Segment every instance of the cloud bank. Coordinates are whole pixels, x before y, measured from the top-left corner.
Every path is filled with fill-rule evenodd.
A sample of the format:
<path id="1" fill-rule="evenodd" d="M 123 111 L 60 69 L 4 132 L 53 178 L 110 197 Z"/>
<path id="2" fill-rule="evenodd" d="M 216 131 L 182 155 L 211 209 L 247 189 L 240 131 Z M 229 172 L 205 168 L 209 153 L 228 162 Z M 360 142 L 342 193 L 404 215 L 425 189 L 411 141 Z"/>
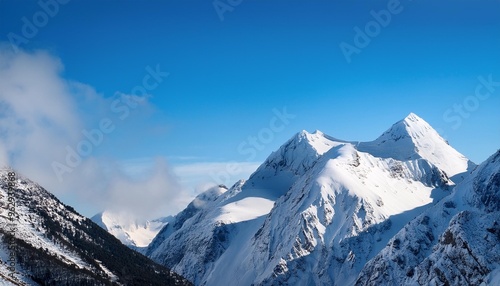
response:
<path id="1" fill-rule="evenodd" d="M 118 129 L 122 129 L 121 133 L 129 130 L 125 119 L 150 110 L 151 106 L 146 95 L 131 95 L 119 93 L 109 98 L 97 93 L 92 87 L 85 84 L 65 79 L 61 60 L 45 51 L 26 52 L 21 50 L 16 53 L 7 45 L 0 43 L 0 165 L 9 166 L 39 183 L 67 203 L 89 216 L 98 211 L 108 209 L 133 212 L 138 217 L 153 218 L 178 211 L 191 196 L 181 187 L 171 169 L 161 157 L 156 160 L 147 174 L 139 178 L 131 176 L 122 170 L 119 161 L 97 155 L 100 145 Z M 143 117 L 138 116 L 133 119 L 133 126 L 141 126 L 136 122 Z M 155 77 L 161 79 L 162 74 L 155 73 Z M 154 82 L 149 81 L 147 86 L 153 86 Z M 140 132 L 140 130 L 130 130 L 130 132 Z"/>

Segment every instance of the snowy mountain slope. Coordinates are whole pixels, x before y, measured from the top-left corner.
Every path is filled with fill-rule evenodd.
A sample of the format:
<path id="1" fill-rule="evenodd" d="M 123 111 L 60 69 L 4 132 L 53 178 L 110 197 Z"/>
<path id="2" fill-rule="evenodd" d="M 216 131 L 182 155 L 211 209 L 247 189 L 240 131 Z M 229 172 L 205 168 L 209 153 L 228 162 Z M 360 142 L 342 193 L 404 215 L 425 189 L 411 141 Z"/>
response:
<path id="1" fill-rule="evenodd" d="M 125 213 L 117 213 L 106 211 L 93 216 L 91 220 L 117 238 L 124 244 L 132 248 L 142 248 L 147 247 L 163 227 L 165 227 L 174 217 L 169 217 L 161 218 L 149 221 L 141 222 Z"/>
<path id="2" fill-rule="evenodd" d="M 9 169 L 1 169 L 0 175 L 0 258 L 4 263 L 0 263 L 0 277 L 8 279 L 12 273 L 17 281 L 13 285 L 131 285 L 135 284 L 148 285 L 190 285 L 183 278 L 158 265 L 123 245 L 115 238 L 86 218 L 80 215 L 70 207 L 63 204 L 54 196 L 38 185 Z M 15 273 L 9 269 L 12 257 L 15 258 Z M 4 280 L 5 285 L 9 285 L 9 280 Z M 9 183 L 13 184 L 12 190 L 9 189 Z"/>
<path id="3" fill-rule="evenodd" d="M 218 259 L 232 242 L 237 243 L 236 235 L 239 229 L 239 224 L 250 225 L 254 220 L 243 221 L 256 215 L 255 211 L 262 211 L 262 207 L 259 203 L 252 205 L 251 200 L 245 209 L 237 209 L 227 218 L 227 211 L 224 207 L 231 204 L 229 200 L 242 192 L 241 188 L 244 182 L 240 182 L 213 200 L 208 200 L 201 204 L 196 203 L 198 198 L 176 217 L 176 221 L 164 228 L 150 245 L 146 253 L 152 259 L 165 265 L 176 265 L 191 276 L 186 277 L 196 285 L 202 283 L 200 274 L 209 273 Z M 264 213 L 270 211 L 266 208 Z M 248 213 L 249 209 L 253 212 Z M 248 197 L 257 199 L 257 197 Z M 205 193 L 200 195 L 205 196 Z"/>
<path id="4" fill-rule="evenodd" d="M 347 285 L 353 283 L 366 262 L 375 256 L 406 223 L 450 193 L 454 184 L 449 178 L 465 172 L 474 165 L 451 147 L 422 119 L 411 113 L 407 118 L 397 123 L 377 140 L 367 143 L 350 142 L 332 138 L 320 132 L 312 134 L 303 131 L 296 135 L 270 156 L 247 181 L 239 183 L 210 203 L 209 207 L 199 210 L 175 228 L 162 230 L 146 252 L 148 256 L 180 273 L 198 285 L 276 285 L 280 284 L 299 285 Z"/>
<path id="5" fill-rule="evenodd" d="M 332 149 L 323 156 L 313 169 L 299 180 L 286 195 L 279 199 L 263 225 L 252 239 L 250 255 L 252 259 L 240 268 L 253 270 L 254 281 L 241 281 L 240 285 L 245 285 L 250 282 L 261 285 L 277 284 L 302 285 L 348 285 L 367 260 L 375 255 L 399 229 L 416 215 L 413 210 L 430 205 L 435 199 L 439 199 L 449 192 L 451 183 L 443 172 L 421 159 L 403 162 L 392 159 L 376 158 L 366 153 L 358 152 L 352 144 L 347 143 Z"/>
<path id="6" fill-rule="evenodd" d="M 454 192 L 436 205 L 421 214 L 402 229 L 375 258 L 370 261 L 363 269 L 356 283 L 358 285 L 403 285 L 498 285 L 500 280 L 500 152 L 499 150 L 455 188 Z"/>
<path id="7" fill-rule="evenodd" d="M 203 283 L 204 276 L 210 273 L 214 267 L 219 267 L 217 262 L 222 254 L 226 252 L 228 247 L 234 248 L 241 241 L 247 241 L 261 225 L 264 217 L 272 208 L 275 200 L 288 191 L 295 180 L 302 175 L 315 164 L 316 160 L 328 149 L 338 144 L 320 133 L 312 134 L 303 131 L 295 136 L 269 157 L 247 181 L 241 181 L 237 183 L 230 189 L 223 192 L 218 196 L 209 196 L 212 200 L 205 200 L 200 208 L 198 198 L 183 211 L 175 217 L 175 221 L 163 229 L 153 241 L 144 254 L 163 265 L 171 265 L 174 271 L 182 271 L 190 281 L 196 284 Z"/>

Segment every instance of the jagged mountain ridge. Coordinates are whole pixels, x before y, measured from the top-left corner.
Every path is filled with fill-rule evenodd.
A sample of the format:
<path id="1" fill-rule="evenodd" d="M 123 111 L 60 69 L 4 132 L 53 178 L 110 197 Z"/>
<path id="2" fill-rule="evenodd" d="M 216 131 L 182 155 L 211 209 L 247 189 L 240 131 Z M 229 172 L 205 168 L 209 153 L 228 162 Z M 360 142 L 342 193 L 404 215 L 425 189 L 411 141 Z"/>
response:
<path id="1" fill-rule="evenodd" d="M 475 165 L 451 147 L 425 121 L 414 114 L 410 114 L 374 141 L 366 143 L 343 141 L 326 135 L 318 131 L 312 134 L 304 131 L 296 135 L 270 156 L 247 181 L 240 182 L 210 203 L 210 207 L 199 210 L 188 219 L 178 220 L 178 229 L 160 232 L 145 253 L 156 261 L 172 268 L 198 285 L 230 284 L 235 285 L 274 285 L 283 284 L 306 285 L 352 285 L 366 262 L 375 256 L 406 223 L 450 193 L 454 185 Z"/>
<path id="2" fill-rule="evenodd" d="M 63 204 L 53 195 L 40 186 L 10 169 L 1 169 L 0 174 L 0 195 L 1 199 L 0 230 L 0 257 L 4 263 L 0 264 L 0 277 L 4 285 L 191 285 L 187 280 L 130 249 L 90 220 L 80 215 L 72 208 Z M 11 273 L 7 264 L 12 254 L 15 259 L 16 271 L 14 275 L 17 280 L 10 280 Z M 14 182 L 13 191 L 9 194 L 8 182 Z M 15 201 L 15 208 L 7 203 Z M 15 176 L 7 175 L 14 172 Z"/>

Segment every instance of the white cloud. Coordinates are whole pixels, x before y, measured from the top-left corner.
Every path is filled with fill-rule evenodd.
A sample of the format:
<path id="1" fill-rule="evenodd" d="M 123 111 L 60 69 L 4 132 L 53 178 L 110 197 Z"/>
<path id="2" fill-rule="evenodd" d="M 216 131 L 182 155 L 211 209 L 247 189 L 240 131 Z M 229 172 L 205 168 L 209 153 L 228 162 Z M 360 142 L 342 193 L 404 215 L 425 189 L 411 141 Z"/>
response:
<path id="1" fill-rule="evenodd" d="M 88 156 L 84 156 L 78 165 L 63 174 L 63 179 L 59 180 L 53 169 L 53 161 L 66 165 L 67 147 L 77 149 L 78 144 L 86 139 L 81 131 L 96 128 L 101 120 L 106 117 L 116 119 L 116 129 L 122 129 L 120 132 L 106 134 L 106 136 L 114 136 L 129 130 L 126 125 L 140 121 L 141 115 L 129 121 L 117 119 L 119 117 L 134 116 L 135 113 L 150 112 L 151 107 L 147 99 L 119 93 L 114 98 L 105 98 L 88 85 L 67 80 L 62 76 L 63 66 L 58 58 L 44 51 L 14 53 L 9 46 L 0 44 L 0 165 L 11 166 L 27 177 L 38 182 L 64 201 L 90 217 L 94 212 L 109 208 L 131 210 L 138 215 L 147 216 L 165 215 L 177 211 L 185 204 L 188 197 L 165 162 L 160 159 L 155 161 L 149 173 L 139 178 L 131 176 L 123 170 L 119 163 L 108 158 L 97 157 L 92 151 Z M 127 112 L 122 108 L 114 114 L 110 111 L 112 104 L 117 100 L 124 105 L 130 103 L 138 107 L 132 112 Z"/>
<path id="2" fill-rule="evenodd" d="M 108 199 L 114 202 L 116 208 L 111 207 L 110 211 L 118 211 L 129 210 L 129 213 L 134 213 L 138 216 L 153 218 L 170 214 L 174 214 L 178 212 L 189 203 L 192 198 L 179 183 L 164 159 L 158 158 L 151 167 L 146 176 L 139 179 L 132 178 L 123 173 L 113 177 L 109 185 Z"/>
<path id="3" fill-rule="evenodd" d="M 49 168 L 43 163 L 60 158 L 66 143 L 75 141 L 81 136 L 77 133 L 84 126 L 77 115 L 77 110 L 73 100 L 68 94 L 70 84 L 59 76 L 62 66 L 59 60 L 42 51 L 29 54 L 24 52 L 14 53 L 4 47 L 0 46 L 0 103 L 1 108 L 0 123 L 1 137 L 0 146 L 3 165 L 23 166 L 23 170 L 40 178 L 40 171 L 46 172 Z"/>

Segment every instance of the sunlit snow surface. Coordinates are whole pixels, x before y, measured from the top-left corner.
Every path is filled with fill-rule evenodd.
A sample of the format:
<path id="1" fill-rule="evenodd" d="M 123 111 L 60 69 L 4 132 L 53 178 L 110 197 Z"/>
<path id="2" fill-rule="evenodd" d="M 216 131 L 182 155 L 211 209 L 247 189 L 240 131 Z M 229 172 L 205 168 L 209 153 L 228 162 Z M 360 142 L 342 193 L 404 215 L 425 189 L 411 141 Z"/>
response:
<path id="1" fill-rule="evenodd" d="M 268 214 L 274 205 L 274 201 L 268 199 L 253 197 L 249 197 L 226 205 L 221 208 L 221 215 L 215 219 L 219 220 L 218 221 L 230 223 L 237 223 L 252 220 L 264 215 Z"/>

